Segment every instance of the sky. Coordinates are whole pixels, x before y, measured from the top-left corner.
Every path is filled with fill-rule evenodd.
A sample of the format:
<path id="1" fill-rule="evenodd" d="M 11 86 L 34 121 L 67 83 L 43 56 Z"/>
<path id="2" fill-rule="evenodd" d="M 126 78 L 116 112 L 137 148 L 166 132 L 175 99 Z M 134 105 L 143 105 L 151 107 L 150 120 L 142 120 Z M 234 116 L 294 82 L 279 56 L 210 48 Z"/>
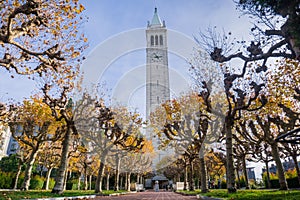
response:
<path id="1" fill-rule="evenodd" d="M 147 21 L 151 21 L 155 7 L 157 7 L 160 18 L 165 21 L 168 31 L 168 46 L 169 56 L 170 84 L 173 98 L 178 96 L 190 86 L 190 75 L 188 71 L 189 66 L 188 62 L 192 59 L 192 55 L 197 44 L 193 38 L 199 36 L 199 30 L 204 31 L 209 27 L 217 27 L 226 31 L 231 32 L 238 38 L 247 38 L 250 24 L 247 18 L 242 16 L 236 9 L 233 0 L 190 0 L 186 1 L 180 0 L 113 0 L 103 0 L 97 1 L 83 0 L 82 2 L 85 7 L 89 19 L 88 23 L 83 26 L 90 43 L 87 59 L 83 64 L 82 69 L 84 71 L 87 84 L 106 83 L 112 91 L 111 96 L 112 101 L 124 104 L 137 109 L 140 113 L 144 113 L 144 92 L 145 74 L 144 69 L 146 61 L 145 48 L 145 29 L 147 25 Z"/>
<path id="2" fill-rule="evenodd" d="M 82 0 L 80 1 L 85 7 L 85 13 L 89 19 L 83 26 L 84 32 L 89 41 L 89 47 L 86 52 L 87 58 L 81 67 L 85 74 L 84 84 L 88 85 L 90 84 L 105 83 L 111 92 L 110 96 L 114 102 L 127 105 L 135 109 L 143 114 L 145 110 L 145 86 L 144 88 L 145 76 L 144 67 L 146 62 L 145 39 L 145 29 L 148 21 L 152 19 L 154 8 L 157 7 L 160 18 L 165 21 L 168 32 L 169 62 L 170 74 L 170 83 L 173 97 L 179 96 L 182 92 L 186 91 L 191 82 L 188 70 L 189 67 L 188 62 L 192 57 L 194 50 L 197 46 L 193 38 L 199 36 L 199 30 L 204 31 L 209 27 L 216 27 L 232 33 L 237 38 L 246 40 L 249 36 L 249 32 L 251 24 L 247 16 L 242 16 L 236 8 L 233 0 Z M 0 101 L 6 101 L 12 98 L 16 101 L 20 101 L 25 98 L 39 91 L 38 86 L 35 82 L 22 77 L 16 76 L 12 79 L 8 73 L 1 69 L 0 72 Z M 258 169 L 257 175 L 260 173 Z"/>
<path id="3" fill-rule="evenodd" d="M 116 96 L 122 88 L 116 87 L 124 82 L 128 82 L 125 75 L 133 69 L 137 69 L 129 73 L 137 74 L 139 77 L 146 60 L 145 51 L 145 36 L 144 32 L 147 22 L 151 20 L 155 7 L 157 7 L 160 18 L 165 21 L 169 32 L 169 67 L 174 76 L 170 76 L 172 88 L 172 83 L 178 83 L 178 79 L 185 79 L 182 87 L 178 86 L 173 88 L 173 94 L 178 96 L 182 90 L 185 90 L 189 78 L 187 61 L 192 58 L 193 48 L 197 46 L 193 38 L 198 36 L 200 30 L 205 30 L 209 27 L 215 26 L 226 31 L 231 32 L 238 38 L 247 38 L 250 24 L 248 19 L 236 10 L 233 0 L 124 0 L 83 0 L 79 1 L 85 6 L 85 13 L 89 19 L 88 22 L 83 25 L 83 29 L 89 41 L 89 47 L 85 53 L 88 55 L 87 60 L 82 67 L 83 71 L 90 70 L 90 72 L 98 82 L 106 82 L 113 92 L 112 96 Z M 16 75 L 12 80 L 11 75 L 1 68 L 0 73 L 0 101 L 6 101 L 11 98 L 17 101 L 21 101 L 22 99 L 38 92 L 39 85 L 32 81 Z M 135 95 L 131 92 L 131 98 L 127 102 L 134 102 Z M 136 91 L 143 89 L 142 85 L 140 89 L 136 88 L 131 88 Z M 124 97 L 116 97 L 124 102 Z M 137 107 L 140 105 L 131 105 Z M 115 55 L 107 55 L 109 53 Z"/>

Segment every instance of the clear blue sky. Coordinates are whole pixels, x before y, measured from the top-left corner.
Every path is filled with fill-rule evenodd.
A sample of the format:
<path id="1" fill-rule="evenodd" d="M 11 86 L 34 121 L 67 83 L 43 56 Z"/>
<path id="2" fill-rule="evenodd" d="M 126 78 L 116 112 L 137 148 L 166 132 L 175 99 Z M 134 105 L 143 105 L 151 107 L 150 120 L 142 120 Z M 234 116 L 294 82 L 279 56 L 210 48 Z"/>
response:
<path id="1" fill-rule="evenodd" d="M 142 85 L 136 79 L 134 83 L 127 77 L 141 77 L 143 73 L 140 69 L 145 63 L 145 49 L 137 49 L 145 47 L 140 45 L 140 43 L 145 44 L 144 37 L 145 35 L 144 30 L 147 25 L 147 21 L 151 21 L 155 7 L 157 7 L 160 18 L 165 21 L 169 32 L 169 68 L 174 71 L 170 71 L 171 87 L 174 91 L 175 96 L 186 89 L 186 84 L 178 84 L 178 82 L 187 82 L 180 79 L 189 79 L 187 60 L 191 59 L 192 48 L 197 44 L 189 44 L 190 50 L 183 50 L 184 42 L 178 40 L 179 34 L 194 43 L 193 36 L 197 36 L 200 30 L 204 30 L 209 27 L 216 26 L 221 29 L 232 32 L 238 38 L 247 38 L 250 24 L 246 17 L 239 17 L 242 15 L 236 9 L 233 0 L 155 0 L 103 0 L 97 1 L 83 0 L 82 2 L 85 6 L 89 21 L 84 27 L 86 33 L 90 43 L 89 54 L 88 59 L 81 68 L 91 70 L 87 74 L 88 80 L 97 79 L 106 82 L 113 91 L 112 96 L 121 95 L 115 98 L 121 99 L 122 103 L 127 100 L 129 104 L 134 103 L 133 107 L 144 107 L 141 104 L 137 105 L 138 101 L 145 102 L 141 98 L 144 92 L 141 86 L 139 89 L 136 85 Z M 136 38 L 125 35 L 129 31 L 131 36 L 136 33 Z M 131 94 L 123 94 L 126 89 Z M 120 85 L 124 86 L 125 82 L 126 88 L 119 88 Z M 176 35 L 172 38 L 172 33 Z M 184 52 L 179 52 L 181 48 Z M 123 91 L 123 93 L 118 93 L 118 91 Z M 93 74 L 91 78 L 89 74 Z M 141 78 L 140 82 L 144 82 Z M 127 49 L 122 51 L 123 48 Z"/>

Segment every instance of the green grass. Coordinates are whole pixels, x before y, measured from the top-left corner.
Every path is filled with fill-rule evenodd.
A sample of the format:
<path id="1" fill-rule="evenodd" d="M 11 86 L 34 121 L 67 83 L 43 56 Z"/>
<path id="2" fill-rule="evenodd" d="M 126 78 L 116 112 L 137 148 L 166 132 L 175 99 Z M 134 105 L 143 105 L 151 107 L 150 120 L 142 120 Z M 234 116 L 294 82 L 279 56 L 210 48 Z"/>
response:
<path id="1" fill-rule="evenodd" d="M 197 190 L 193 192 L 189 191 L 180 191 L 182 192 L 190 194 L 199 194 L 203 196 L 215 197 L 228 200 L 299 200 L 300 198 L 300 190 L 290 190 L 286 191 L 274 190 L 238 190 L 238 192 L 233 194 L 229 194 L 228 195 L 227 190 L 210 190 L 210 192 L 203 194 L 202 192 L 201 194 L 199 190 Z"/>
<path id="2" fill-rule="evenodd" d="M 30 199 L 41 198 L 60 197 L 80 196 L 90 195 L 94 195 L 95 194 L 93 190 L 83 191 L 75 191 L 77 190 L 71 191 L 65 191 L 62 195 L 56 194 L 52 194 L 51 191 L 34 190 L 30 190 L 28 191 L 8 191 L 10 192 L 5 191 L 1 191 L 0 194 L 0 200 L 7 200 L 11 199 L 11 200 Z M 112 190 L 106 191 L 104 190 L 102 194 L 108 195 L 114 193 L 118 193 Z M 126 191 L 121 190 L 123 191 L 117 191 L 120 193 Z"/>

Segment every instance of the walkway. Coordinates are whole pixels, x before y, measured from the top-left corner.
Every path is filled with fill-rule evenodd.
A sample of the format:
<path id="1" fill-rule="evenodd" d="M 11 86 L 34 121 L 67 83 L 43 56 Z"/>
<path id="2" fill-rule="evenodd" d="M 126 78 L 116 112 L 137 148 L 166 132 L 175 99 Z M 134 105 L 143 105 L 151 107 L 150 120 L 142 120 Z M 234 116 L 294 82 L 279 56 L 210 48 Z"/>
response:
<path id="1" fill-rule="evenodd" d="M 141 192 L 123 195 L 119 196 L 99 197 L 99 196 L 94 199 L 99 200 L 178 200 L 195 200 L 198 198 L 195 196 L 183 196 L 179 194 L 177 194 L 173 192 L 163 192 L 165 191 L 157 192 L 151 191 L 147 191 L 145 192 Z"/>
<path id="2" fill-rule="evenodd" d="M 167 192 L 163 191 L 159 192 L 149 191 L 145 191 L 147 192 L 141 192 L 123 195 L 117 196 L 98 196 L 94 199 L 99 200 L 192 200 L 203 199 L 201 198 L 197 198 L 196 196 L 185 196 L 172 192 Z M 207 198 L 202 198 L 205 199 L 207 199 Z M 212 198 L 208 198 L 209 199 L 211 199 Z"/>

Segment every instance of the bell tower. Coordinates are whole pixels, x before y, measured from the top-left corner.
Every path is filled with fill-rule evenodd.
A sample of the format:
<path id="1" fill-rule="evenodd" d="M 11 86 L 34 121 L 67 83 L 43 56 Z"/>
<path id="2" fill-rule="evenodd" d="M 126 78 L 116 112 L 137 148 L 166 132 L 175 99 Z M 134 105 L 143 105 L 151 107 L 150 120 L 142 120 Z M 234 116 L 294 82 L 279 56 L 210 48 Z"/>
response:
<path id="1" fill-rule="evenodd" d="M 158 16 L 157 8 L 155 8 L 153 17 L 151 22 L 148 21 L 148 25 L 146 31 L 147 48 L 146 49 L 146 111 L 146 118 L 149 119 L 150 117 L 150 113 L 154 111 L 158 105 L 170 99 L 169 79 L 168 60 L 167 35 L 167 31 L 164 20 L 163 23 Z"/>

